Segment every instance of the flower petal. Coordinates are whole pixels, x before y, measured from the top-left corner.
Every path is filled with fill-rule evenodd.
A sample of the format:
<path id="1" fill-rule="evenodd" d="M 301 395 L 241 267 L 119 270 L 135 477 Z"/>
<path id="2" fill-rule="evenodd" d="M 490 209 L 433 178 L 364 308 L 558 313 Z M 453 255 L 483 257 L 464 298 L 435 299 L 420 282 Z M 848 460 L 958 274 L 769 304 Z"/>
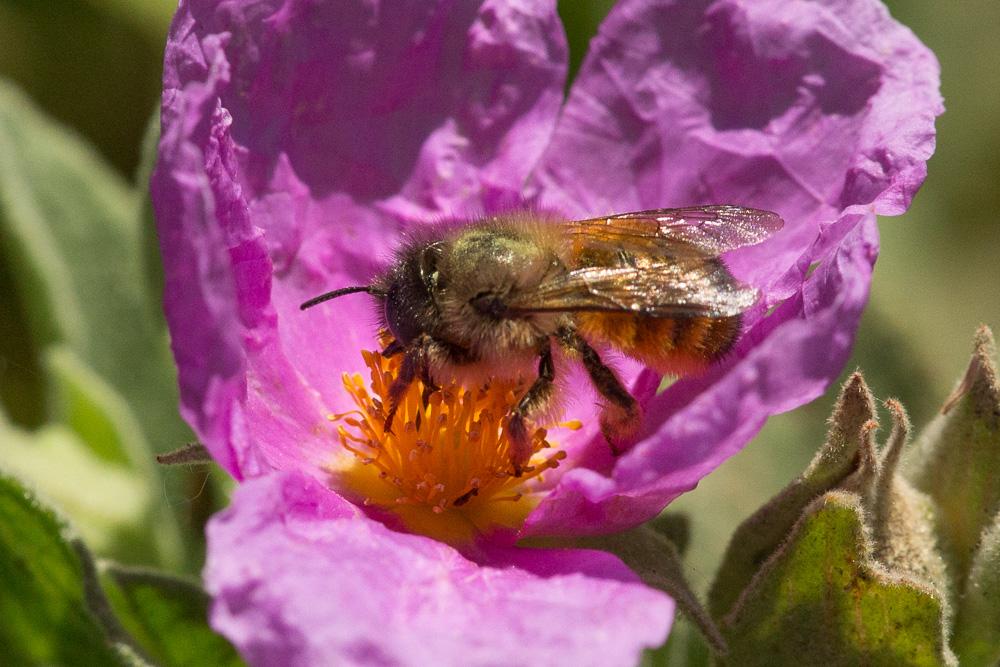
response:
<path id="1" fill-rule="evenodd" d="M 166 51 L 160 156 L 151 184 L 167 276 L 165 303 L 181 377 L 183 413 L 220 462 L 235 475 L 263 466 L 317 465 L 333 446 L 325 415 L 348 408 L 339 373 L 363 369 L 358 350 L 374 346 L 374 319 L 366 295 L 351 296 L 302 314 L 298 304 L 328 289 L 366 283 L 397 244 L 407 219 L 497 207 L 519 191 L 527 173 L 548 141 L 560 105 L 566 64 L 566 42 L 552 0 L 381 3 L 370 0 L 346 2 L 184 0 L 172 25 Z"/>
<path id="2" fill-rule="evenodd" d="M 880 215 L 903 213 L 926 174 L 926 161 L 934 149 L 934 119 L 942 110 L 938 86 L 938 65 L 932 53 L 906 28 L 895 22 L 879 0 L 717 0 L 622 0 L 616 4 L 592 42 L 550 146 L 532 180 L 542 203 L 578 216 L 669 206 L 726 203 L 770 209 L 784 216 L 786 227 L 771 243 L 742 251 L 729 263 L 738 276 L 767 289 L 809 248 L 823 223 L 836 219 L 849 205 L 868 204 Z M 783 285 L 777 299 L 793 293 L 795 285 Z"/>
<path id="3" fill-rule="evenodd" d="M 778 307 L 769 317 L 757 321 L 729 359 L 705 375 L 681 380 L 646 404 L 646 434 L 635 447 L 619 459 L 610 477 L 581 467 L 567 471 L 530 516 L 524 529 L 524 535 L 602 533 L 625 529 L 655 516 L 670 500 L 695 487 L 698 481 L 735 453 L 760 430 L 768 416 L 789 410 L 818 397 L 841 369 L 849 355 L 863 307 L 867 303 L 871 273 L 878 249 L 877 230 L 874 214 L 852 211 L 825 229 L 814 245 L 829 248 L 823 262 L 803 285 L 801 291 Z M 813 257 L 812 248 L 804 254 Z"/>
<path id="4" fill-rule="evenodd" d="M 372 520 L 312 478 L 300 473 L 277 473 L 242 484 L 230 508 L 213 519 L 208 528 L 209 550 L 205 581 L 214 598 L 212 625 L 229 638 L 252 664 L 479 665 L 512 664 L 634 665 L 642 649 L 664 641 L 675 609 L 671 599 L 636 582 L 633 574 L 612 555 L 594 551 L 497 549 L 489 554 L 491 565 L 478 565 L 447 546 L 422 537 L 397 533 Z"/>

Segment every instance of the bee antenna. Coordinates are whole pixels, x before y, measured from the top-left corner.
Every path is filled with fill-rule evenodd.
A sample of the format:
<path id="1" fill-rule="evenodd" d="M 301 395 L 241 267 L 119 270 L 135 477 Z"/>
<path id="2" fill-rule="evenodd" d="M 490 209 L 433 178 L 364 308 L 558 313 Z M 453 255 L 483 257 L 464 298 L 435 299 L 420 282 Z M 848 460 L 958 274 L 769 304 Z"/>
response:
<path id="1" fill-rule="evenodd" d="M 385 296 L 383 291 L 371 285 L 364 286 L 355 286 L 342 288 L 328 292 L 312 298 L 306 301 L 300 305 L 300 310 L 304 310 L 324 302 L 349 294 L 361 292 L 365 292 L 374 296 Z"/>

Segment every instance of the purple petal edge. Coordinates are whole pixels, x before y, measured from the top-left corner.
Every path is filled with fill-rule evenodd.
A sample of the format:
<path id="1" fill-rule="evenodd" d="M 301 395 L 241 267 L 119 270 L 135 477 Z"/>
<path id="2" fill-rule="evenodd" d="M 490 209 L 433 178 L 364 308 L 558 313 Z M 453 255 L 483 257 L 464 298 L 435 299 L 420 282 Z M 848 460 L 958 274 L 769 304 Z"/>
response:
<path id="1" fill-rule="evenodd" d="M 230 508 L 213 518 L 208 528 L 209 551 L 204 577 L 214 601 L 211 616 L 212 626 L 230 639 L 252 665 L 427 665 L 566 664 L 603 666 L 634 666 L 644 648 L 659 646 L 666 639 L 675 607 L 669 597 L 642 585 L 618 559 L 601 551 L 494 549 L 487 564 L 476 564 L 448 546 L 423 537 L 398 533 L 365 517 L 358 509 L 303 473 L 285 472 L 257 478 L 241 484 Z"/>
<path id="2" fill-rule="evenodd" d="M 364 371 L 359 350 L 375 346 L 372 309 L 362 294 L 301 314 L 297 305 L 320 292 L 369 280 L 411 221 L 464 210 L 482 211 L 511 199 L 549 139 L 561 101 L 567 54 L 554 0 L 485 1 L 479 4 L 347 2 L 320 4 L 303 0 L 251 2 L 181 0 L 166 48 L 160 153 L 151 184 L 167 278 L 165 304 L 181 384 L 182 413 L 221 464 L 238 478 L 270 468 L 313 467 L 328 459 L 337 440 L 325 416 L 352 407 L 341 387 L 341 372 Z"/>
<path id="3" fill-rule="evenodd" d="M 583 467 L 567 471 L 529 517 L 522 535 L 604 533 L 627 529 L 651 518 L 678 495 L 695 487 L 700 479 L 742 448 L 762 427 L 768 416 L 792 409 L 819 396 L 840 371 L 850 353 L 855 332 L 868 297 L 871 273 L 878 250 L 877 224 L 871 213 L 850 213 L 826 230 L 826 234 L 847 235 L 796 294 L 750 330 L 732 359 L 705 376 L 680 381 L 648 403 L 647 435 L 616 464 L 611 477 Z M 816 244 L 827 245 L 822 235 Z"/>

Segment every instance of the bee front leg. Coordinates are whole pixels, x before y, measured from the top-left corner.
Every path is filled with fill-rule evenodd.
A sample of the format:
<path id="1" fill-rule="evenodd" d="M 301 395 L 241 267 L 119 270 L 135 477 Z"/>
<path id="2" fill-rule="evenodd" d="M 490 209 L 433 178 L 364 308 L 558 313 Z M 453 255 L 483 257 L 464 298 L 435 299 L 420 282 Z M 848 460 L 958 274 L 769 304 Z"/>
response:
<path id="1" fill-rule="evenodd" d="M 551 345 L 547 343 L 539 355 L 538 375 L 532 385 L 519 401 L 509 418 L 508 429 L 510 444 L 510 460 L 516 476 L 520 477 L 532 453 L 530 438 L 525 419 L 537 413 L 547 405 L 554 391 L 555 370 L 552 355 Z"/>
<path id="2" fill-rule="evenodd" d="M 600 416 L 601 429 L 614 455 L 619 455 L 622 451 L 622 447 L 633 440 L 641 424 L 641 410 L 636 400 L 621 383 L 613 371 L 604 364 L 596 350 L 573 328 L 564 325 L 556 333 L 557 339 L 567 349 L 579 354 L 582 362 L 595 388 L 608 401 Z"/>
<path id="3" fill-rule="evenodd" d="M 388 389 L 389 405 L 383 427 L 384 433 L 391 433 L 392 424 L 400 401 L 417 376 L 427 373 L 426 342 L 422 339 L 405 352 L 399 373 Z"/>

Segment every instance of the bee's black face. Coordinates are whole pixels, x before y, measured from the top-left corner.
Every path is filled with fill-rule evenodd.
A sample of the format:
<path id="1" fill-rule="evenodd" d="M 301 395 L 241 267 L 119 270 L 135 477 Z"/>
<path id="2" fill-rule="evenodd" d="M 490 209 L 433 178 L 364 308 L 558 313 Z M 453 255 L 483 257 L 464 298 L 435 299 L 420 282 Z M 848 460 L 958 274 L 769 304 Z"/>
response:
<path id="1" fill-rule="evenodd" d="M 430 248 L 418 250 L 400 260 L 391 273 L 385 298 L 384 309 L 385 321 L 392 334 L 398 342 L 406 346 L 423 334 L 428 333 L 434 316 L 435 306 L 429 282 L 433 273 Z"/>

